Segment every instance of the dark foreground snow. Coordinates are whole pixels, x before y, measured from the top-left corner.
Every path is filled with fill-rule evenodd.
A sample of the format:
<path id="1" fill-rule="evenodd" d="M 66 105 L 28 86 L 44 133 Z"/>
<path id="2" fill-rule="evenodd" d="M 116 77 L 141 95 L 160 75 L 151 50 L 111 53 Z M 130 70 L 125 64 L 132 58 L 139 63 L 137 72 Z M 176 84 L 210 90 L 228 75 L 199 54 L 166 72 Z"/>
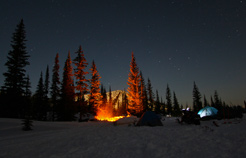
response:
<path id="1" fill-rule="evenodd" d="M 237 158 L 246 157 L 246 120 L 244 115 L 244 119 L 232 119 L 230 124 L 223 124 L 225 120 L 215 120 L 220 127 L 217 127 L 210 121 L 201 122 L 201 126 L 189 125 L 181 125 L 176 122 L 175 118 L 167 118 L 163 123 L 164 126 L 156 127 L 137 127 L 125 125 L 113 126 L 113 123 L 103 122 L 43 122 L 33 121 L 34 126 L 32 131 L 21 131 L 21 120 L 15 119 L 6 119 L 0 118 L 0 158 L 25 157 L 35 158 L 39 157 L 46 158 L 70 157 L 89 158 L 128 158 L 179 157 L 199 158 L 216 157 L 230 157 Z"/>

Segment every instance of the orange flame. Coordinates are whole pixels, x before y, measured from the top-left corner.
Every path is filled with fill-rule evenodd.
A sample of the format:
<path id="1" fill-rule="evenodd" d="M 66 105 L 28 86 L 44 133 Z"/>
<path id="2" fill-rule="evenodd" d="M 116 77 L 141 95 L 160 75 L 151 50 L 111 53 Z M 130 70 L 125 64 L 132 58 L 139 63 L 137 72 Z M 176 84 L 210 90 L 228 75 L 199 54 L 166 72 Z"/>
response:
<path id="1" fill-rule="evenodd" d="M 114 122 L 120 119 L 120 118 L 124 118 L 126 116 L 113 116 L 113 114 L 112 110 L 106 107 L 104 108 L 98 108 L 97 116 L 95 116 L 96 119 L 101 121 L 105 121 Z"/>

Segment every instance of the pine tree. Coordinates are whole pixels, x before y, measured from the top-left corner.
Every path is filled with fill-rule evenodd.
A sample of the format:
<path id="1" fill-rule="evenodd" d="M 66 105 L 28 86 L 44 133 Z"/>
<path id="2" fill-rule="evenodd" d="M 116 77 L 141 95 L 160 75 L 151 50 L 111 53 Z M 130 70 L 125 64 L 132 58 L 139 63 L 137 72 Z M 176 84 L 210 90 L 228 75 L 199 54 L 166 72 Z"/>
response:
<path id="1" fill-rule="evenodd" d="M 155 109 L 153 109 L 154 107 L 154 94 L 152 88 L 151 82 L 149 78 L 148 79 L 147 87 L 148 95 L 148 100 L 149 106 L 149 110 L 151 110 L 151 111 Z"/>
<path id="2" fill-rule="evenodd" d="M 215 107 L 215 104 L 213 100 L 213 97 L 212 96 L 210 97 L 211 101 L 211 106 L 214 107 Z"/>
<path id="3" fill-rule="evenodd" d="M 169 86 L 170 85 L 167 85 L 166 92 L 166 98 L 167 104 L 166 102 L 167 108 L 167 114 L 170 115 L 172 114 L 172 105 L 171 96 L 171 92 Z"/>
<path id="4" fill-rule="evenodd" d="M 133 53 L 132 52 L 132 57 L 130 65 L 130 70 L 127 84 L 129 85 L 128 90 L 128 112 L 130 112 L 132 114 L 141 114 L 143 110 L 143 106 L 141 104 L 140 91 L 139 87 L 140 83 L 140 80 L 139 69 L 136 63 L 136 60 Z"/>
<path id="5" fill-rule="evenodd" d="M 47 66 L 46 71 L 45 79 L 44 86 L 45 97 L 48 98 L 49 88 L 49 66 Z"/>
<path id="6" fill-rule="evenodd" d="M 147 92 L 144 79 L 141 70 L 140 73 L 140 92 L 141 102 L 143 106 L 143 111 L 149 110 L 148 109 L 148 99 Z"/>
<path id="7" fill-rule="evenodd" d="M 9 51 L 5 65 L 7 67 L 7 71 L 3 74 L 5 78 L 4 82 L 4 86 L 3 86 L 1 91 L 4 91 L 5 95 L 4 99 L 5 99 L 7 104 L 6 115 L 8 115 L 8 117 L 17 117 L 20 115 L 24 115 L 20 113 L 23 111 L 24 101 L 23 95 L 25 90 L 25 81 L 26 71 L 25 67 L 30 64 L 28 60 L 30 56 L 28 54 L 26 50 L 26 35 L 24 23 L 22 19 L 18 25 L 13 35 L 11 43 L 12 50 Z"/>
<path id="8" fill-rule="evenodd" d="M 46 118 L 46 114 L 47 110 L 45 104 L 46 106 L 45 101 L 45 93 L 43 81 L 43 77 L 42 72 L 41 72 L 39 81 L 37 87 L 36 91 L 34 95 L 34 106 L 35 118 L 38 120 L 45 120 Z"/>
<path id="9" fill-rule="evenodd" d="M 101 84 L 101 88 L 102 102 L 103 106 L 105 106 L 107 102 L 107 92 L 103 85 L 104 84 Z"/>
<path id="10" fill-rule="evenodd" d="M 59 73 L 59 67 L 60 69 L 59 62 L 59 54 L 57 53 L 55 58 L 55 62 L 53 68 L 52 82 L 51 89 L 51 94 L 52 110 L 52 119 L 54 122 L 55 118 L 55 114 L 57 111 L 58 101 L 60 98 L 60 86 L 61 82 L 60 84 Z"/>
<path id="11" fill-rule="evenodd" d="M 90 107 L 89 111 L 94 114 L 96 114 L 97 110 L 102 103 L 102 97 L 100 91 L 100 78 L 101 78 L 98 72 L 94 61 L 92 63 L 91 72 L 92 76 L 90 82 L 91 83 L 90 90 L 90 96 L 89 103 Z"/>
<path id="12" fill-rule="evenodd" d="M 161 112 L 164 116 L 166 113 L 166 107 L 165 102 L 163 102 L 162 96 L 161 98 Z"/>
<path id="13" fill-rule="evenodd" d="M 160 112 L 161 114 L 161 105 L 159 97 L 158 90 L 156 90 L 156 97 L 155 108 L 155 112 L 159 114 Z"/>
<path id="14" fill-rule="evenodd" d="M 222 102 L 219 98 L 218 92 L 215 90 L 214 95 L 214 106 L 216 109 L 220 109 L 222 106 Z"/>
<path id="15" fill-rule="evenodd" d="M 21 124 L 23 125 L 22 130 L 27 131 L 32 130 L 33 123 L 32 120 L 31 120 L 29 115 L 25 116 L 25 119 L 22 120 L 23 123 Z"/>
<path id="16" fill-rule="evenodd" d="M 49 82 L 50 84 L 49 77 L 49 66 L 47 65 L 45 76 L 44 87 L 44 99 L 47 112 L 50 110 L 50 104 L 48 95 L 49 93 Z"/>
<path id="17" fill-rule="evenodd" d="M 69 51 L 68 55 L 64 68 L 62 85 L 61 92 L 61 103 L 59 113 L 59 120 L 67 121 L 71 121 L 75 119 L 75 117 L 74 116 L 76 111 L 75 106 L 75 92 L 73 76 L 73 71 L 71 57 Z"/>
<path id="18" fill-rule="evenodd" d="M 73 61 L 73 62 L 75 65 L 74 74 L 76 83 L 75 87 L 77 100 L 77 103 L 80 114 L 80 120 L 83 112 L 84 114 L 86 111 L 86 107 L 85 109 L 86 103 L 84 99 L 84 95 L 88 93 L 88 85 L 87 83 L 88 81 L 85 76 L 89 73 L 84 69 L 86 68 L 88 64 L 84 56 L 84 54 L 80 45 L 79 48 L 77 52 L 75 52 L 77 56 L 76 57 Z"/>
<path id="19" fill-rule="evenodd" d="M 193 111 L 196 112 L 197 112 L 201 109 L 202 109 L 201 95 L 197 86 L 195 82 L 194 81 L 193 96 Z"/>
<path id="20" fill-rule="evenodd" d="M 173 112 L 174 116 L 180 116 L 181 114 L 181 112 L 177 97 L 176 96 L 175 92 L 173 92 Z"/>

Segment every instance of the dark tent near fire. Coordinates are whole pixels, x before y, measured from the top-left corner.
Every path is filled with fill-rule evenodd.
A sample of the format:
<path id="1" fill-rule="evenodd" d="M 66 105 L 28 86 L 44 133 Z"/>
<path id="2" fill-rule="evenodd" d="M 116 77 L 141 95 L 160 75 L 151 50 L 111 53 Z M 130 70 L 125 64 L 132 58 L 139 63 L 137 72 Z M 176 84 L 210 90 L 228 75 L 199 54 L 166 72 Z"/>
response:
<path id="1" fill-rule="evenodd" d="M 143 113 L 141 117 L 137 123 L 136 126 L 163 126 L 163 125 L 158 115 L 156 115 L 156 113 L 152 111 L 145 111 L 147 112 Z"/>

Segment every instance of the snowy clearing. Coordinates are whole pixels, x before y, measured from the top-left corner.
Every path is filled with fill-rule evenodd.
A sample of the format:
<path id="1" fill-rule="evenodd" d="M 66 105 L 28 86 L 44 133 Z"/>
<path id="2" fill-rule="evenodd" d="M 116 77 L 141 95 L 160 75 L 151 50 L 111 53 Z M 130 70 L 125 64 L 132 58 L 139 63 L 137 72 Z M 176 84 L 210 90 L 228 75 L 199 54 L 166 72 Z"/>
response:
<path id="1" fill-rule="evenodd" d="M 166 118 L 163 122 L 163 126 L 153 127 L 137 127 L 125 125 L 114 126 L 113 123 L 107 122 L 45 122 L 33 121 L 33 131 L 21 131 L 21 120 L 15 119 L 10 119 L 0 118 L 0 157 L 9 158 L 16 157 L 45 157 L 56 158 L 60 157 L 107 158 L 158 157 L 192 157 L 196 158 L 215 157 L 245 157 L 246 153 L 246 121 L 245 114 L 243 119 L 230 119 L 231 123 L 224 124 L 224 120 L 215 120 L 219 127 L 215 127 L 212 120 L 208 121 L 202 121 L 200 125 L 181 125 L 176 122 L 176 118 Z"/>

